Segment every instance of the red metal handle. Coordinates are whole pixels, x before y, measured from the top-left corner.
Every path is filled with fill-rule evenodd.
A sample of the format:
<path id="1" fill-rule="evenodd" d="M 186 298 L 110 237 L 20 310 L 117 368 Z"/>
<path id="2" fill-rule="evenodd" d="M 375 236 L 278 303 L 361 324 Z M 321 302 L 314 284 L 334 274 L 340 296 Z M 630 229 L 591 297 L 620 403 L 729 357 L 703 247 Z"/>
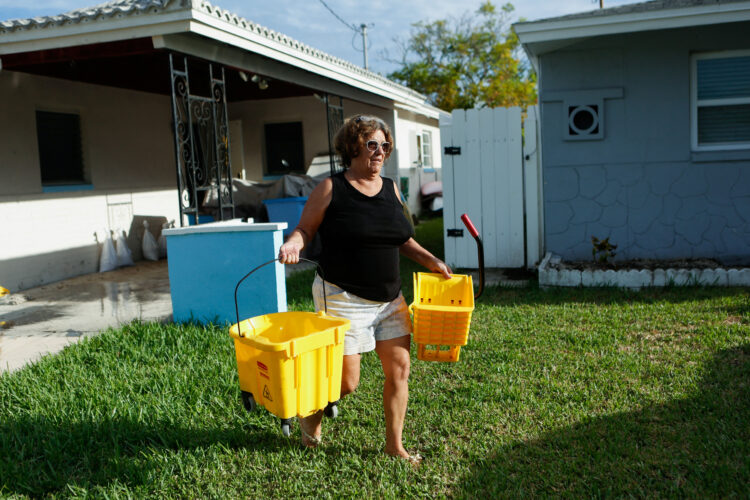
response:
<path id="1" fill-rule="evenodd" d="M 475 240 L 477 244 L 478 253 L 479 275 L 480 279 L 479 290 L 475 295 L 475 299 L 479 298 L 483 291 L 485 278 L 484 265 L 484 259 L 483 244 L 478 231 L 467 214 L 464 214 L 460 217 L 469 232 Z"/>
<path id="2" fill-rule="evenodd" d="M 460 217 L 463 222 L 472 236 L 476 239 L 479 235 L 479 233 L 467 214 L 464 214 Z"/>

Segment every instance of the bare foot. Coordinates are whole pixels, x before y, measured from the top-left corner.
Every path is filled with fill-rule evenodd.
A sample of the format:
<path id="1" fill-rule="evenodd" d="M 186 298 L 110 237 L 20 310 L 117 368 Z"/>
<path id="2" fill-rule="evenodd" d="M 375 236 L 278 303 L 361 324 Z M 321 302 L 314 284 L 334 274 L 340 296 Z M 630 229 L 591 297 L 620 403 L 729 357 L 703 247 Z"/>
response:
<path id="1" fill-rule="evenodd" d="M 419 466 L 423 460 L 423 457 L 419 453 L 415 453 L 411 454 L 404 449 L 393 452 L 386 450 L 385 451 L 386 454 L 394 457 L 403 459 L 408 461 L 411 465 L 415 466 Z"/>
<path id="2" fill-rule="evenodd" d="M 317 414 L 304 418 L 298 418 L 301 432 L 301 441 L 302 445 L 313 449 L 322 443 L 321 420 Z"/>

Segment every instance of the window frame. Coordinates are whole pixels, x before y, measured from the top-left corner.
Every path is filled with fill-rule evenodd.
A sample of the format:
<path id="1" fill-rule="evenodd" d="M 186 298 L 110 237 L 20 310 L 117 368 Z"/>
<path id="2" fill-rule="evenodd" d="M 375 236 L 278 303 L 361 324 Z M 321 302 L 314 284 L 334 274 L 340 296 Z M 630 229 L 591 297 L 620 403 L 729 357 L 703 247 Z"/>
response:
<path id="1" fill-rule="evenodd" d="M 750 104 L 750 97 L 710 99 L 698 101 L 697 68 L 699 60 L 750 56 L 750 49 L 743 49 L 741 50 L 728 50 L 705 52 L 699 52 L 691 54 L 690 59 L 690 120 L 691 150 L 695 152 L 708 151 L 728 151 L 745 150 L 750 149 L 750 141 L 739 144 L 722 144 L 700 145 L 698 142 L 698 108 L 703 107 L 733 105 Z"/>
<path id="2" fill-rule="evenodd" d="M 430 130 L 423 129 L 421 132 L 419 137 L 421 138 L 419 147 L 420 147 L 419 155 L 420 157 L 420 166 L 423 168 L 434 168 L 433 160 L 432 133 Z M 425 144 L 425 136 L 429 137 L 428 138 L 427 144 Z M 425 148 L 428 148 L 428 153 L 429 154 L 425 155 Z M 429 163 L 425 161 L 425 158 L 428 158 Z"/>

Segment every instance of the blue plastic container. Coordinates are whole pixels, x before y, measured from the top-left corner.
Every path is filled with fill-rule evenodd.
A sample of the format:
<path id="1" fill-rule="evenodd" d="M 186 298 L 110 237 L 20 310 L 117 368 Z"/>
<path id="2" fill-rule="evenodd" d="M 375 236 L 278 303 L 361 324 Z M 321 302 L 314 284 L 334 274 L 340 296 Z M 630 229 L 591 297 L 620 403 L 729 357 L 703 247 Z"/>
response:
<path id="1" fill-rule="evenodd" d="M 237 221 L 225 221 L 163 230 L 167 240 L 169 277 L 174 321 L 179 323 L 194 321 L 199 323 L 230 324 L 236 323 L 234 293 L 238 280 L 251 269 L 277 256 L 283 241 L 282 230 L 286 227 L 279 223 L 245 223 Z M 286 301 L 285 266 L 277 262 L 256 271 L 252 285 L 241 288 L 237 297 L 240 318 L 250 318 L 266 314 L 286 311 Z"/>
<path id="2" fill-rule="evenodd" d="M 269 199 L 263 201 L 268 213 L 269 218 L 269 222 L 287 222 L 287 229 L 283 230 L 283 235 L 287 236 L 295 229 L 298 224 L 305 204 L 308 198 L 306 197 L 289 197 L 285 198 Z"/>
<path id="3" fill-rule="evenodd" d="M 203 224 L 215 221 L 214 216 L 205 214 L 200 214 L 198 218 L 200 224 Z M 189 213 L 186 214 L 188 221 L 188 225 L 192 226 L 196 224 L 196 219 L 195 214 Z"/>

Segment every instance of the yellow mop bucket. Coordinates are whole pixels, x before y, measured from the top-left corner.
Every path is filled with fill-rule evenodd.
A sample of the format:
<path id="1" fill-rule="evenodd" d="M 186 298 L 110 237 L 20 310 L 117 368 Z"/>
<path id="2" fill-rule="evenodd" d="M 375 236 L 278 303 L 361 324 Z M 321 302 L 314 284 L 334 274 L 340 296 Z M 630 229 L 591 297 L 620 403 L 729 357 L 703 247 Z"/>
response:
<path id="1" fill-rule="evenodd" d="M 317 313 L 307 312 L 286 312 L 263 315 L 240 321 L 230 327 L 229 333 L 234 340 L 239 380 L 243 404 L 248 411 L 253 411 L 258 403 L 281 419 L 282 431 L 287 437 L 290 433 L 290 424 L 293 417 L 305 417 L 324 409 L 327 416 L 334 417 L 338 414 L 336 404 L 340 398 L 344 337 L 350 326 L 349 320 L 329 316 L 323 311 Z M 272 260 L 256 268 L 245 276 L 237 285 L 258 269 L 276 261 Z M 237 307 L 237 287 L 235 293 L 235 306 Z"/>
<path id="2" fill-rule="evenodd" d="M 482 293 L 484 285 L 484 264 L 482 240 L 467 214 L 463 214 L 461 218 L 469 231 L 477 242 L 480 280 L 479 291 L 474 295 L 472 276 L 455 274 L 449 279 L 445 279 L 441 274 L 431 273 L 414 273 L 414 299 L 409 308 L 413 316 L 413 326 L 414 340 L 417 345 L 417 359 L 428 361 L 455 362 L 459 360 L 461 346 L 467 345 L 474 302 Z"/>
<path id="3" fill-rule="evenodd" d="M 454 274 L 451 279 L 445 279 L 441 274 L 414 272 L 414 300 L 410 307 L 413 317 L 414 342 L 418 345 L 417 355 L 419 360 L 454 362 L 458 361 L 461 347 L 467 344 L 472 313 L 474 309 L 473 285 L 471 276 Z"/>

